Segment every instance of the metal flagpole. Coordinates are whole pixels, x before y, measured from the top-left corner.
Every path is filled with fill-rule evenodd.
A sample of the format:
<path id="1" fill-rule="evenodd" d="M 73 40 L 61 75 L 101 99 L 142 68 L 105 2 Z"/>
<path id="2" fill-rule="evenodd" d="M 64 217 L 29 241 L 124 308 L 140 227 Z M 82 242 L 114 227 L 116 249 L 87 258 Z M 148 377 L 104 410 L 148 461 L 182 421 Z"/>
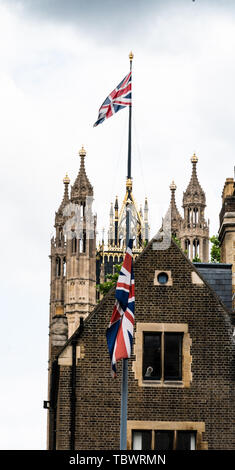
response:
<path id="1" fill-rule="evenodd" d="M 121 407 L 120 430 L 120 450 L 127 450 L 127 415 L 128 393 L 128 359 L 122 359 L 122 373 L 121 396 Z M 132 113 L 132 102 L 129 107 L 129 120 L 128 143 L 128 153 L 127 176 L 127 180 L 131 179 L 131 135 Z M 130 216 L 129 199 L 130 187 L 128 187 L 128 194 L 126 206 L 126 250 L 129 242 L 130 228 Z M 130 63 L 130 73 L 132 70 L 132 66 L 133 54 L 131 51 L 129 55 Z"/>

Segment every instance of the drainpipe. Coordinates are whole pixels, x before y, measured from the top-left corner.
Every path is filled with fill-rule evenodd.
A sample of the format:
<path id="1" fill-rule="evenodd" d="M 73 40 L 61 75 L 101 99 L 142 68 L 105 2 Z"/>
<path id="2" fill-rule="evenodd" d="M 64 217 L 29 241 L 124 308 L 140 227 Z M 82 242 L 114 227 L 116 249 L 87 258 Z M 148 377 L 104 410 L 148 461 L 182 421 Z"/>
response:
<path id="1" fill-rule="evenodd" d="M 51 436 L 50 440 L 51 440 L 50 448 L 53 450 L 56 450 L 56 444 L 57 422 L 57 399 L 58 395 L 59 373 L 59 369 L 57 360 L 54 360 L 52 366 L 51 380 L 50 401 L 50 410 L 49 408 L 50 418 Z"/>
<path id="2" fill-rule="evenodd" d="M 75 440 L 76 418 L 76 354 L 77 338 L 77 334 L 71 342 L 72 348 L 72 360 L 71 381 L 71 397 L 70 418 L 70 450 L 75 450 Z M 80 317 L 80 322 L 79 333 L 82 332 L 83 328 L 83 318 Z"/>

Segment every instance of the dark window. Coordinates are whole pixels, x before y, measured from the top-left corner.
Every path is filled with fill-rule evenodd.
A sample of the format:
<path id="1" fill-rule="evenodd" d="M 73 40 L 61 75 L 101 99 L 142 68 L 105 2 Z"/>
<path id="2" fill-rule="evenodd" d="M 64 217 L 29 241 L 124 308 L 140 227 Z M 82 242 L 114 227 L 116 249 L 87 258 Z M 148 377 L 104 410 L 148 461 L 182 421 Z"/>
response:
<path id="1" fill-rule="evenodd" d="M 56 258 L 56 275 L 58 278 L 61 274 L 61 260 L 60 258 Z"/>
<path id="2" fill-rule="evenodd" d="M 173 450 L 174 432 L 174 431 L 163 430 L 161 431 L 156 431 L 155 434 L 155 450 Z"/>
<path id="3" fill-rule="evenodd" d="M 132 434 L 132 449 L 135 450 L 151 450 L 151 444 L 152 432 L 149 430 L 143 431 L 133 431 Z"/>
<path id="4" fill-rule="evenodd" d="M 196 450 L 196 431 L 176 430 L 156 430 L 155 432 L 151 430 L 132 430 L 132 450 L 156 450 L 160 451 L 175 450 Z"/>
<path id="5" fill-rule="evenodd" d="M 168 381 L 173 380 L 182 380 L 182 347 L 183 333 L 165 333 L 145 332 L 143 340 L 144 341 L 143 348 L 143 380 L 164 380 Z"/>
<path id="6" fill-rule="evenodd" d="M 161 378 L 161 333 L 144 333 L 144 344 L 143 367 L 143 375 L 144 379 L 149 380 L 157 379 L 160 380 Z"/>
<path id="7" fill-rule="evenodd" d="M 86 251 L 86 230 L 83 230 L 82 246 L 82 252 L 85 253 Z"/>
<path id="8" fill-rule="evenodd" d="M 162 273 L 159 273 L 157 278 L 159 283 L 160 284 L 164 285 L 165 284 L 168 282 L 168 274 L 164 272 L 160 272 Z"/>
<path id="9" fill-rule="evenodd" d="M 196 446 L 196 433 L 191 431 L 179 431 L 177 432 L 176 445 L 176 449 L 179 450 L 195 450 Z"/>
<path id="10" fill-rule="evenodd" d="M 72 253 L 76 253 L 77 251 L 77 239 L 78 238 L 74 237 L 72 239 Z"/>
<path id="11" fill-rule="evenodd" d="M 182 380 L 182 334 L 174 333 L 165 333 L 164 344 L 165 348 L 164 355 L 164 380 Z"/>

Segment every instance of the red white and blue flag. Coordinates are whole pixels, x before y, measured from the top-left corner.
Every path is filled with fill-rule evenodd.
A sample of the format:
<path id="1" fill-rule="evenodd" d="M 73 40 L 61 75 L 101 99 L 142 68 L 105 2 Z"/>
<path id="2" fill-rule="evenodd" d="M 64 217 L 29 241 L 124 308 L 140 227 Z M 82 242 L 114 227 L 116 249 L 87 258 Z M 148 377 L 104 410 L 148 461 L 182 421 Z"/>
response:
<path id="1" fill-rule="evenodd" d="M 99 112 L 98 118 L 93 127 L 94 127 L 102 123 L 106 119 L 110 117 L 117 112 L 127 106 L 130 106 L 132 101 L 131 102 L 132 97 L 131 92 L 132 87 L 131 76 L 131 71 L 120 83 L 108 96 L 100 107 Z"/>
<path id="2" fill-rule="evenodd" d="M 134 308 L 135 304 L 134 289 L 134 276 L 133 267 L 132 250 L 133 240 L 130 240 L 128 246 L 122 267 L 119 276 L 116 287 L 116 291 L 115 295 L 116 299 L 110 323 L 106 333 L 108 348 L 111 361 L 112 376 L 116 378 L 116 364 L 118 360 L 129 358 L 131 353 L 133 339 L 134 319 Z"/>

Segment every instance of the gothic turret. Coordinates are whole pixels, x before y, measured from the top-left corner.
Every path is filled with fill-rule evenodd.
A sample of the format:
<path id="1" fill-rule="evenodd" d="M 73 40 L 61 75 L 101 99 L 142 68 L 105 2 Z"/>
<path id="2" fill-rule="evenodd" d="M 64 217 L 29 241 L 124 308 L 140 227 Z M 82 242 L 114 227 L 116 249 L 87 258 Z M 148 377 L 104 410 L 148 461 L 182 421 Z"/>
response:
<path id="1" fill-rule="evenodd" d="M 71 208 L 70 218 L 71 230 L 69 233 L 67 244 L 66 296 L 65 313 L 68 320 L 68 335 L 71 336 L 79 324 L 80 318 L 84 318 L 92 311 L 96 304 L 96 218 L 92 213 L 93 188 L 86 174 L 85 167 L 85 160 L 86 152 L 83 146 L 79 152 L 80 160 L 80 167 L 78 175 L 71 189 L 71 203 L 76 206 Z"/>
<path id="2" fill-rule="evenodd" d="M 114 228 L 115 234 L 114 241 L 114 245 L 117 246 L 119 245 L 118 230 L 118 223 L 119 219 L 118 208 L 118 197 L 116 196 L 115 204 L 114 209 L 115 207 L 115 220 L 114 225 L 115 223 Z"/>
<path id="3" fill-rule="evenodd" d="M 111 245 L 113 245 L 114 239 L 114 216 L 113 207 L 113 203 L 111 203 L 110 212 L 109 228 L 108 237 L 108 243 Z"/>
<path id="4" fill-rule="evenodd" d="M 170 186 L 171 194 L 170 208 L 171 214 L 171 227 L 172 235 L 178 238 L 179 236 L 180 228 L 183 220 L 178 210 L 176 203 L 175 196 L 175 192 L 177 188 L 177 187 L 173 180 Z"/>
<path id="5" fill-rule="evenodd" d="M 62 346 L 67 339 L 75 330 L 79 323 L 80 318 L 85 318 L 93 309 L 96 303 L 96 275 L 95 271 L 96 255 L 96 218 L 92 213 L 93 188 L 86 174 L 85 167 L 85 159 L 86 153 L 83 146 L 79 153 L 80 159 L 80 167 L 78 175 L 71 189 L 71 197 L 69 197 L 69 185 L 70 181 L 67 175 L 64 179 L 64 196 L 58 210 L 55 215 L 55 222 L 56 236 L 51 239 L 51 290 L 50 313 L 51 337 L 52 346 Z M 63 323 L 63 335 L 60 337 L 54 333 L 58 330 L 58 325 Z M 66 335 L 65 330 L 66 324 L 68 330 Z"/>
<path id="6" fill-rule="evenodd" d="M 144 238 L 146 243 L 148 243 L 149 239 L 149 229 L 148 214 L 149 210 L 148 208 L 148 204 L 147 197 L 145 198 L 144 211 Z"/>
<path id="7" fill-rule="evenodd" d="M 71 202 L 79 203 L 83 203 L 85 200 L 87 195 L 88 196 L 93 196 L 93 188 L 86 174 L 85 167 L 85 160 L 86 152 L 83 146 L 79 152 L 80 158 L 80 167 L 79 172 L 75 181 L 71 189 Z"/>
<path id="8" fill-rule="evenodd" d="M 64 232 L 63 230 L 66 219 L 64 215 L 64 210 L 68 203 L 69 205 L 69 188 L 70 180 L 67 173 L 63 181 L 64 185 L 64 195 L 61 203 L 58 210 L 55 214 L 55 222 L 54 226 L 56 231 L 55 236 L 51 240 L 51 256 L 50 254 L 51 262 L 51 295 L 50 322 L 58 315 L 64 314 L 64 276 L 66 261 L 66 242 Z M 68 321 L 66 319 L 65 323 Z M 58 344 L 58 337 L 57 342 Z"/>
<path id="9" fill-rule="evenodd" d="M 192 165 L 192 173 L 191 178 L 186 190 L 183 194 L 183 200 L 184 218 L 179 234 L 179 238 L 181 242 L 181 246 L 183 250 L 187 250 L 190 260 L 197 259 L 199 258 L 202 262 L 208 262 L 209 258 L 209 228 L 204 215 L 206 204 L 206 199 L 205 194 L 198 180 L 197 171 L 197 167 L 198 157 L 194 154 L 191 159 Z"/>

